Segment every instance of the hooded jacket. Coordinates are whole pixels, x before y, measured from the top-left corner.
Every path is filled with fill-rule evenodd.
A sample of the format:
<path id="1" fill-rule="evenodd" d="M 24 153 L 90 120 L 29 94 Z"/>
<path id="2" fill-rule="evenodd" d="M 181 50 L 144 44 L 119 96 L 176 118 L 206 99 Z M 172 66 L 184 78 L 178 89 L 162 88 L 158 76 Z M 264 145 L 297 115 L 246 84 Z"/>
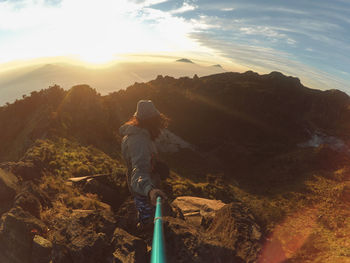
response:
<path id="1" fill-rule="evenodd" d="M 154 143 L 151 139 L 149 132 L 145 129 L 127 124 L 120 127 L 119 131 L 122 136 L 124 136 L 121 145 L 121 150 L 123 157 L 126 162 L 127 168 L 127 179 L 129 188 L 132 193 L 144 196 L 147 196 L 151 189 L 155 188 L 151 178 L 152 166 L 152 156 L 156 155 L 157 151 L 156 147 Z"/>

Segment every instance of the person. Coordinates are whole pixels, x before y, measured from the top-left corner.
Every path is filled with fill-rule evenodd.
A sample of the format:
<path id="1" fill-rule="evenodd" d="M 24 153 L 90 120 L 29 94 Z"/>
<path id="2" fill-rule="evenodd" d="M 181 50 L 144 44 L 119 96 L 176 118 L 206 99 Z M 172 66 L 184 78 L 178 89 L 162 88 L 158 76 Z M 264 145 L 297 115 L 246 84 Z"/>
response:
<path id="1" fill-rule="evenodd" d="M 140 100 L 137 104 L 137 108 L 135 113 L 130 120 L 120 127 L 119 132 L 123 137 L 121 145 L 121 151 L 127 166 L 127 180 L 129 188 L 133 196 L 138 213 L 138 227 L 153 223 L 154 209 L 158 195 L 167 200 L 166 194 L 160 189 L 160 175 L 154 170 L 157 165 L 158 155 L 154 141 L 160 134 L 162 130 L 168 126 L 168 120 L 164 114 L 160 113 L 156 108 L 151 100 Z"/>

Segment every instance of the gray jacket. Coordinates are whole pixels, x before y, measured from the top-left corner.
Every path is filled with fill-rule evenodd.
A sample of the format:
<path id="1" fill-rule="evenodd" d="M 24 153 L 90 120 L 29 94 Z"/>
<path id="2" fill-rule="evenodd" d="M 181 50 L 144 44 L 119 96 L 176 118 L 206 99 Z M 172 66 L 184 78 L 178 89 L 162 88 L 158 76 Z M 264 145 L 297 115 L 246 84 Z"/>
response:
<path id="1" fill-rule="evenodd" d="M 157 154 L 157 150 L 155 145 L 151 139 L 149 132 L 145 129 L 130 125 L 123 125 L 119 130 L 120 134 L 124 136 L 121 144 L 121 150 L 128 169 L 127 175 L 127 179 L 129 188 L 133 194 L 138 194 L 143 196 L 147 196 L 149 191 L 153 188 L 155 188 L 151 178 L 152 166 L 152 157 Z"/>

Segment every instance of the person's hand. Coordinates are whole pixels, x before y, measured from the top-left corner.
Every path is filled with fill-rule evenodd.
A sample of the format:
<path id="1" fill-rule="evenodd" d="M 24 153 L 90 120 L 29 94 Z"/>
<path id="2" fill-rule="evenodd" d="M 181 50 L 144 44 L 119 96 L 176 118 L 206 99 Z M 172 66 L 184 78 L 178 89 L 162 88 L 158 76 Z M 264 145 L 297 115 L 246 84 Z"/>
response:
<path id="1" fill-rule="evenodd" d="M 150 201 L 153 206 L 156 206 L 157 197 L 159 196 L 163 198 L 161 199 L 167 199 L 167 197 L 165 193 L 159 189 L 152 189 L 151 191 L 150 189 L 148 196 L 149 194 Z"/>

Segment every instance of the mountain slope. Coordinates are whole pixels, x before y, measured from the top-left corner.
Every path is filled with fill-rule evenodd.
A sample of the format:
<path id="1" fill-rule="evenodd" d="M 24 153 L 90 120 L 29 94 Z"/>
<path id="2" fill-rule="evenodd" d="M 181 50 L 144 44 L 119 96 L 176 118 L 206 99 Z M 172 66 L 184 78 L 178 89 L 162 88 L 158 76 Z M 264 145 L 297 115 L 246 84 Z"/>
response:
<path id="1" fill-rule="evenodd" d="M 174 152 L 161 154 L 173 170 L 162 186 L 171 200 L 186 195 L 221 200 L 229 204 L 215 214 L 202 217 L 200 229 L 188 223 L 175 207 L 165 226 L 171 247 L 171 255 L 180 257 L 179 262 L 211 260 L 208 251 L 220 254 L 220 259 L 226 262 L 228 258 L 252 262 L 270 262 L 288 260 L 292 262 L 336 262 L 338 258 L 346 259 L 346 235 L 350 230 L 348 209 L 350 180 L 349 131 L 350 127 L 349 96 L 337 90 L 322 91 L 305 88 L 297 78 L 285 76 L 278 72 L 262 75 L 249 71 L 245 73 L 225 73 L 202 77 L 178 78 L 160 76 L 146 83 L 136 83 L 126 89 L 103 96 L 87 85 L 79 85 L 67 90 L 54 86 L 0 108 L 0 161 L 11 161 L 0 166 L 14 173 L 19 179 L 21 187 L 29 182 L 40 186 L 53 206 L 35 205 L 25 199 L 15 198 L 19 204 L 37 216 L 52 230 L 40 234 L 55 244 L 54 249 L 62 263 L 81 256 L 84 249 L 109 254 L 112 249 L 127 249 L 115 240 L 119 234 L 128 245 L 130 254 L 137 248 L 147 257 L 146 245 L 143 240 L 137 238 L 132 219 L 135 215 L 125 184 L 120 155 L 120 136 L 117 129 L 134 113 L 137 101 L 141 99 L 152 99 L 159 110 L 171 118 L 170 130 L 191 144 L 189 148 Z M 114 175 L 72 186 L 64 184 L 68 178 L 112 171 Z M 24 214 L 20 209 L 14 207 L 3 215 L 3 223 Z M 113 239 L 106 229 L 120 227 Z M 7 233 L 0 228 L 0 245 Z M 238 237 L 245 241 L 232 244 L 231 240 Z M 91 230 L 87 236 L 83 235 L 84 226 Z M 38 228 L 42 229 L 42 224 L 33 219 Z M 74 222 L 77 230 L 70 228 L 70 222 Z M 97 224 L 83 224 L 89 222 L 88 217 Z M 114 221 L 111 217 L 116 216 L 118 220 Z"/>
<path id="2" fill-rule="evenodd" d="M 253 162 L 262 163 L 273 156 L 293 150 L 300 144 L 311 138 L 314 133 L 319 132 L 335 136 L 347 141 L 349 126 L 349 98 L 345 93 L 338 91 L 321 91 L 309 89 L 303 86 L 298 79 L 284 76 L 276 72 L 261 76 L 252 72 L 241 73 L 226 73 L 198 78 L 184 78 L 160 77 L 147 83 L 137 83 L 127 89 L 103 97 L 87 86 L 77 86 L 68 91 L 56 87 L 36 93 L 31 96 L 1 109 L 0 120 L 3 130 L 0 139 L 3 146 L 0 152 L 0 159 L 19 157 L 30 142 L 43 136 L 57 136 L 76 139 L 85 144 L 93 144 L 109 153 L 116 152 L 120 139 L 117 134 L 118 127 L 134 113 L 137 101 L 141 99 L 152 99 L 160 110 L 170 117 L 172 121 L 171 130 L 193 144 L 197 149 L 218 159 L 224 169 L 239 171 Z M 18 146 L 13 148 L 14 142 L 18 141 Z"/>

